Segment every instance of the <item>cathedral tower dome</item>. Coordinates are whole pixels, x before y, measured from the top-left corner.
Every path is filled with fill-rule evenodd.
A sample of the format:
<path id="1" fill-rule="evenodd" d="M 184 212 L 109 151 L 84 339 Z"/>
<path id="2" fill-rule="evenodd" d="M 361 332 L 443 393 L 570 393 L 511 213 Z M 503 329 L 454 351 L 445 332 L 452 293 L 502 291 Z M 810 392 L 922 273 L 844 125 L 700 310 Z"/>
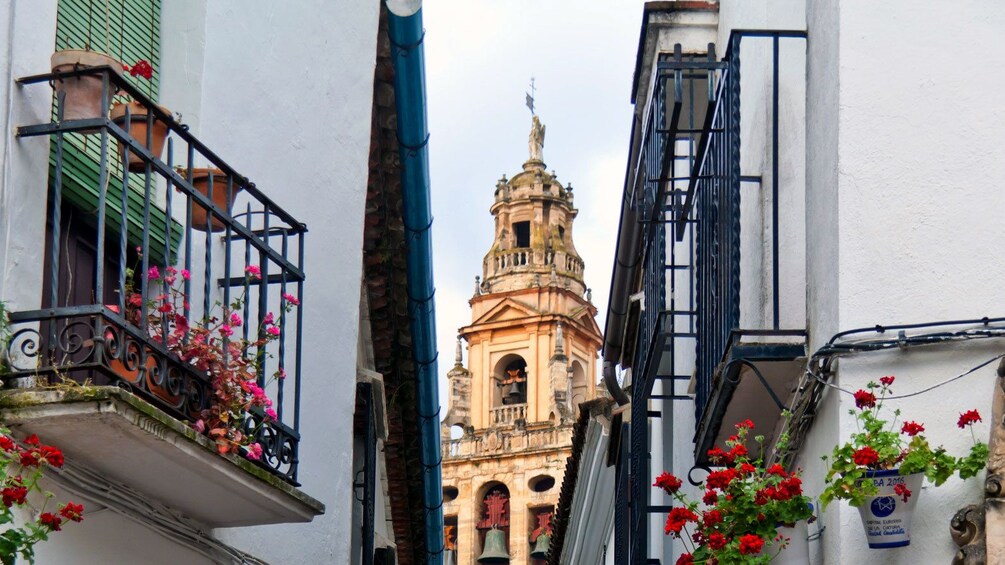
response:
<path id="1" fill-rule="evenodd" d="M 583 276 L 584 264 L 573 244 L 573 221 L 578 213 L 574 206 L 571 184 L 563 188 L 554 172 L 548 172 L 542 159 L 544 127 L 534 115 L 530 138 L 530 157 L 523 165 L 523 170 L 507 181 L 505 176 L 497 182 L 494 202 L 490 209 L 495 221 L 495 235 L 493 243 L 483 262 L 482 292 L 500 292 L 550 285 L 556 285 L 581 295 L 586 291 Z"/>

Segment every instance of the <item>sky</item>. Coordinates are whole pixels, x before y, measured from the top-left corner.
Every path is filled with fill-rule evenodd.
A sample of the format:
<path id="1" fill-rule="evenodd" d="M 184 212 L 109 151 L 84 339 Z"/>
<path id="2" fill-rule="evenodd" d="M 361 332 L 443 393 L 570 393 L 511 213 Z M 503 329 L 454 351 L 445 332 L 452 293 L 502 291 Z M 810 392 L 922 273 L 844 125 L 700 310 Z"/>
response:
<path id="1" fill-rule="evenodd" d="M 454 364 L 457 329 L 471 322 L 468 300 L 473 296 L 475 275 L 482 276 L 482 262 L 493 238 L 493 219 L 489 212 L 496 181 L 504 174 L 511 179 L 528 157 L 527 140 L 532 118 L 524 100 L 532 75 L 536 82 L 536 112 L 547 129 L 543 155 L 548 169 L 556 172 L 561 183 L 572 183 L 579 215 L 574 223 L 574 242 L 585 263 L 585 279 L 599 312 L 598 325 L 604 326 L 631 124 L 630 94 L 644 1 L 640 0 L 428 0 L 423 3 L 430 140 L 431 185 L 433 204 L 434 271 L 442 415 L 447 409 L 445 374 Z"/>

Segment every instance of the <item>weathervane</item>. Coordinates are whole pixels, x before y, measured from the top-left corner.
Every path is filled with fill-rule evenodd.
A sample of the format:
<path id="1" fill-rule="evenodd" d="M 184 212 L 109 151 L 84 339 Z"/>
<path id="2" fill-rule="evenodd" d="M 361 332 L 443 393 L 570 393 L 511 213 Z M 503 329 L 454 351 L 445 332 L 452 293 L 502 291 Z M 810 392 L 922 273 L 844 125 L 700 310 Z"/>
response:
<path id="1" fill-rule="evenodd" d="M 526 93 L 526 104 L 533 116 L 535 113 L 534 104 L 536 91 L 535 88 L 535 80 L 533 75 L 530 80 L 530 87 L 531 93 Z"/>

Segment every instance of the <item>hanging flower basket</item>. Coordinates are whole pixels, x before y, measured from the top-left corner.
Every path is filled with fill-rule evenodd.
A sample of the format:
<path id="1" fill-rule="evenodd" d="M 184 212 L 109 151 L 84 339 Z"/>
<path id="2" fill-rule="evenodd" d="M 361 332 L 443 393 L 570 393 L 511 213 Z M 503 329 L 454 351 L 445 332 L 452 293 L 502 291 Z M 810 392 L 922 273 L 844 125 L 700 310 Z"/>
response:
<path id="1" fill-rule="evenodd" d="M 110 117 L 115 123 L 127 131 L 129 135 L 151 152 L 155 158 L 160 159 L 169 130 L 166 123 L 154 118 L 152 131 L 150 135 L 150 145 L 147 144 L 148 128 L 148 111 L 146 107 L 135 101 L 125 103 L 115 103 L 111 110 Z M 141 157 L 134 152 L 130 152 L 128 166 L 129 172 L 144 172 L 146 164 Z M 120 160 L 124 154 L 126 145 L 119 143 Z M 130 115 L 128 129 L 125 124 L 127 107 Z M 169 110 L 162 106 L 157 106 L 164 112 L 170 114 Z"/>
<path id="2" fill-rule="evenodd" d="M 65 93 L 62 120 L 72 120 L 89 119 L 102 117 L 102 87 L 103 79 L 99 74 L 54 80 L 54 87 L 57 94 Z M 69 49 L 55 52 L 50 59 L 52 72 L 67 72 L 84 68 L 90 68 L 102 66 L 109 66 L 118 73 L 122 68 L 122 63 L 110 56 L 103 53 L 86 50 Z M 110 83 L 107 93 L 107 102 L 109 106 L 116 89 L 114 85 Z M 97 130 L 89 130 L 81 133 L 92 133 Z"/>
<path id="3" fill-rule="evenodd" d="M 866 471 L 864 481 L 871 481 L 877 490 L 875 495 L 865 497 L 865 501 L 858 509 L 870 548 L 875 549 L 902 547 L 910 544 L 910 532 L 912 517 L 924 475 L 923 473 L 915 473 L 907 475 L 899 475 L 899 469 L 876 471 Z"/>
<path id="4" fill-rule="evenodd" d="M 808 522 L 816 519 L 812 516 L 807 520 L 802 520 L 790 526 L 780 526 L 776 528 L 775 546 L 767 546 L 762 550 L 762 554 L 772 556 L 771 565 L 805 565 L 810 562 L 809 557 L 809 539 Z M 810 507 L 812 513 L 812 503 Z"/>

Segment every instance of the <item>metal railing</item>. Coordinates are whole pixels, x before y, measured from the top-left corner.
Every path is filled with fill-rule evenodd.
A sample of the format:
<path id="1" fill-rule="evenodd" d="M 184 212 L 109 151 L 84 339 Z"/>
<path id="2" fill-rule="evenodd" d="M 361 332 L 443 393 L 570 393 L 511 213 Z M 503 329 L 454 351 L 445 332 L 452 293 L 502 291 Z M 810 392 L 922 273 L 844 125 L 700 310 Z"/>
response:
<path id="1" fill-rule="evenodd" d="M 258 465 L 297 485 L 301 369 L 304 235 L 308 229 L 198 140 L 189 131 L 109 67 L 93 67 L 21 78 L 18 85 L 53 84 L 57 91 L 54 119 L 49 123 L 18 127 L 18 137 L 50 135 L 53 145 L 49 200 L 49 231 L 45 243 L 47 270 L 40 309 L 12 312 L 13 338 L 5 351 L 14 371 L 6 378 L 36 377 L 53 382 L 64 379 L 125 387 L 172 416 L 193 423 L 204 417 L 213 397 L 213 380 L 198 359 L 182 359 L 172 345 L 171 329 L 182 330 L 157 307 L 174 287 L 182 299 L 175 313 L 196 324 L 218 328 L 225 313 L 227 329 L 206 339 L 218 339 L 224 356 L 244 356 L 269 400 L 251 411 L 244 427 L 264 449 Z M 65 187 L 73 180 L 63 166 L 70 147 L 98 141 L 96 209 L 85 211 L 64 202 Z M 93 117 L 63 120 L 68 92 L 58 86 L 73 80 L 100 81 L 100 113 Z M 129 96 L 147 115 L 135 117 L 128 108 L 122 121 L 108 118 L 112 96 Z M 149 150 L 155 125 L 168 129 L 164 161 Z M 147 140 L 132 137 L 134 124 L 146 121 Z M 191 339 L 189 332 L 179 332 L 178 341 Z M 200 176 L 196 165 L 212 168 Z M 86 291 L 70 293 L 68 284 Z M 241 344 L 245 349 L 233 351 L 231 344 Z M 71 265 L 66 255 L 78 255 Z"/>

